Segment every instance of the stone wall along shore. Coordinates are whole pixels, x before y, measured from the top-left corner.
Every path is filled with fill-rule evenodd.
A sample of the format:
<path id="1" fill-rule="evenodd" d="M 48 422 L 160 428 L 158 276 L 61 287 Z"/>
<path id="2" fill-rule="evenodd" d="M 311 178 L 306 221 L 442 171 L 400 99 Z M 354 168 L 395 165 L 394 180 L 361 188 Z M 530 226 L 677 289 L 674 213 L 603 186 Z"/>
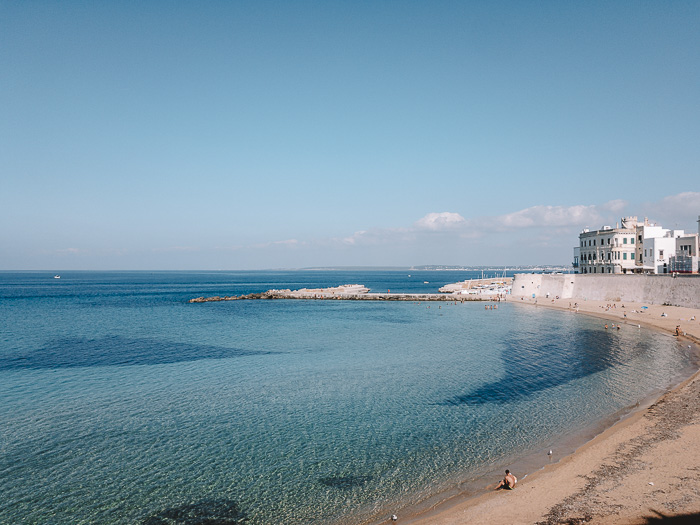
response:
<path id="1" fill-rule="evenodd" d="M 572 299 L 577 301 L 590 300 L 616 302 L 623 301 L 661 305 L 678 306 L 689 308 L 700 308 L 700 275 L 686 275 L 680 274 L 675 277 L 671 275 L 561 274 L 515 274 L 511 293 L 515 300 L 523 297 Z"/>

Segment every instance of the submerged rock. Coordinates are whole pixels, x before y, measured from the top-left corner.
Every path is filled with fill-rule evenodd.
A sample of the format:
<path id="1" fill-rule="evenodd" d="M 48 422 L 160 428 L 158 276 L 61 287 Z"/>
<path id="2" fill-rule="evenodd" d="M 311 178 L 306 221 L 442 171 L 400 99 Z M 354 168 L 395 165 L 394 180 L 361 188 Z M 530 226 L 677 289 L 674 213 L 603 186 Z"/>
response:
<path id="1" fill-rule="evenodd" d="M 366 484 L 372 477 L 368 476 L 350 475 L 348 476 L 335 476 L 320 478 L 319 482 L 324 485 L 329 487 L 341 489 L 348 489 Z"/>

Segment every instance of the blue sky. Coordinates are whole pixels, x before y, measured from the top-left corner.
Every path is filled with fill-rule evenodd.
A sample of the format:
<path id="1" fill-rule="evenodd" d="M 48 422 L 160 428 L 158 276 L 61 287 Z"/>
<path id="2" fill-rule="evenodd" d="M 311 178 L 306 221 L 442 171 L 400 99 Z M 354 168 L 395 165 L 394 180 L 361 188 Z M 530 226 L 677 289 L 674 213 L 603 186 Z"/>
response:
<path id="1" fill-rule="evenodd" d="M 1 2 L 0 10 L 0 269 L 249 269 L 340 265 L 503 264 L 569 264 L 580 228 L 613 224 L 623 215 L 649 216 L 663 225 L 696 231 L 700 198 L 700 2 L 400 2 L 262 2 Z"/>

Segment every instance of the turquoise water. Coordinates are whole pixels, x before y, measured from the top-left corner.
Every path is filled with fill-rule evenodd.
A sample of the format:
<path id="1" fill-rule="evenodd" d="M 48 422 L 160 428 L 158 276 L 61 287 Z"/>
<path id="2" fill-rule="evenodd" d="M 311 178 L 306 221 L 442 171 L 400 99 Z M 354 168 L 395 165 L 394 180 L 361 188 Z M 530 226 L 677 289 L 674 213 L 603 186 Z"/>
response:
<path id="1" fill-rule="evenodd" d="M 386 272 L 75 273 L 63 273 L 60 280 L 38 273 L 0 273 L 0 510 L 0 523 L 197 523 L 216 518 L 222 523 L 356 524 L 371 522 L 500 468 L 533 451 L 552 448 L 573 432 L 583 431 L 673 383 L 695 365 L 689 350 L 670 337 L 627 325 L 620 331 L 602 330 L 602 321 L 580 315 L 503 303 L 487 312 L 481 303 L 463 304 L 327 301 L 245 301 L 187 304 L 189 297 L 248 293 L 274 288 L 292 288 L 361 283 L 376 291 L 436 291 L 439 286 L 469 277 L 463 272 Z"/>

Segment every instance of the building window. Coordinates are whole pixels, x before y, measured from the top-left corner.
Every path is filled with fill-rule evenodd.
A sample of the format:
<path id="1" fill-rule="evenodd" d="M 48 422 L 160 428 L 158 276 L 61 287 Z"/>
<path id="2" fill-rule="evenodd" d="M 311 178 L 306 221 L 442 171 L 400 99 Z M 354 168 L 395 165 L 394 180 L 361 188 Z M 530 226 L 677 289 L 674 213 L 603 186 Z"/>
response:
<path id="1" fill-rule="evenodd" d="M 631 237 L 630 240 L 630 244 L 634 244 L 634 237 Z"/>
<path id="2" fill-rule="evenodd" d="M 662 260 L 664 259 L 664 252 L 663 250 L 659 250 L 659 259 Z"/>
<path id="3" fill-rule="evenodd" d="M 625 253 L 627 252 L 623 253 L 623 259 L 626 260 L 627 260 L 627 253 Z"/>
<path id="4" fill-rule="evenodd" d="M 593 242 L 593 246 L 597 245 L 596 244 L 596 240 L 594 238 Z"/>
<path id="5" fill-rule="evenodd" d="M 607 240 L 607 244 L 609 245 L 611 244 L 611 240 L 609 237 Z"/>
<path id="6" fill-rule="evenodd" d="M 623 244 L 627 244 L 627 242 L 628 240 L 626 236 L 624 239 L 623 237 Z"/>
<path id="7" fill-rule="evenodd" d="M 631 253 L 631 260 L 634 260 L 635 258 L 635 253 Z"/>

